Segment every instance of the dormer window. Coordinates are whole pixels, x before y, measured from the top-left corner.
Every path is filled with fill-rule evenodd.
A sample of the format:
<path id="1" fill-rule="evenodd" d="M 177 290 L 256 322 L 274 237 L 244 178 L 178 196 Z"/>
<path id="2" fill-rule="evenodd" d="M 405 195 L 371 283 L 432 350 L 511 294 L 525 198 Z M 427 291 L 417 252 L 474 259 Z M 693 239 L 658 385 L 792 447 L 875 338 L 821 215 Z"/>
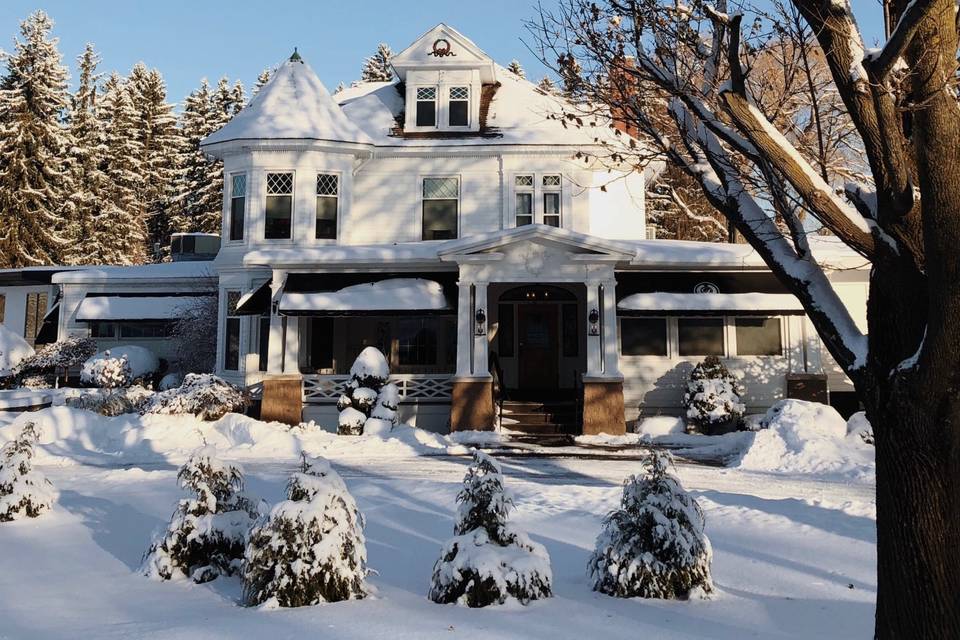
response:
<path id="1" fill-rule="evenodd" d="M 467 86 L 454 86 L 449 88 L 448 116 L 449 114 L 449 126 L 454 127 L 465 127 L 469 125 L 469 104 L 470 88 Z"/>
<path id="2" fill-rule="evenodd" d="M 416 127 L 436 127 L 437 100 L 437 87 L 418 87 L 416 90 Z"/>

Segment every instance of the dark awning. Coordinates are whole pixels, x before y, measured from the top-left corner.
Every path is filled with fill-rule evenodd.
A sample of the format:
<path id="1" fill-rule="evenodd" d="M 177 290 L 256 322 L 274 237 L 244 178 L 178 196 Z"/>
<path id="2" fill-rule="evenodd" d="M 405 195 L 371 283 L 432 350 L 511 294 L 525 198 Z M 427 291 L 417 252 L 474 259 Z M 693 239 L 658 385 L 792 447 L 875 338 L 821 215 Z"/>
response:
<path id="1" fill-rule="evenodd" d="M 35 344 L 41 345 L 56 342 L 58 334 L 58 326 L 60 302 L 59 298 L 49 309 L 42 320 L 40 329 L 35 338 Z"/>
<path id="2" fill-rule="evenodd" d="M 617 306 L 617 314 L 623 316 L 752 316 L 795 315 L 804 315 L 804 310 L 798 299 L 791 294 L 771 293 L 690 293 L 652 292 L 632 294 L 621 300 Z"/>
<path id="3" fill-rule="evenodd" d="M 270 313 L 270 307 L 272 295 L 270 280 L 243 294 L 237 304 L 236 315 L 266 315 Z"/>

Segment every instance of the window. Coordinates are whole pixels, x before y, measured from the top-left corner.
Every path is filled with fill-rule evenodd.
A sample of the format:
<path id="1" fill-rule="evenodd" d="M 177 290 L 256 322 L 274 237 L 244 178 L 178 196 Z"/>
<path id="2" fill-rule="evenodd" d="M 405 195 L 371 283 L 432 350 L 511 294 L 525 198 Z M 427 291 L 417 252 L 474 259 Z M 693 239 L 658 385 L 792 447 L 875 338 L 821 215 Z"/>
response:
<path id="1" fill-rule="evenodd" d="M 46 293 L 28 293 L 26 301 L 26 314 L 24 330 L 24 339 L 29 343 L 33 344 L 41 328 L 43 319 L 46 314 L 48 297 Z"/>
<path id="2" fill-rule="evenodd" d="M 543 190 L 543 224 L 556 227 L 561 227 L 561 177 L 558 175 L 547 175 L 542 178 Z"/>
<path id="3" fill-rule="evenodd" d="M 227 308 L 225 320 L 224 360 L 224 369 L 234 371 L 239 371 L 240 347 L 240 317 L 236 316 L 236 311 L 240 296 L 240 291 L 227 291 Z"/>
<path id="4" fill-rule="evenodd" d="M 231 177 L 230 231 L 229 238 L 231 241 L 242 240 L 244 235 L 245 204 L 246 200 L 246 174 L 238 174 Z"/>
<path id="5" fill-rule="evenodd" d="M 622 318 L 620 324 L 621 353 L 625 356 L 668 356 L 667 339 L 667 321 L 663 318 Z"/>
<path id="6" fill-rule="evenodd" d="M 90 326 L 90 336 L 94 338 L 116 338 L 116 324 L 111 322 L 92 322 Z"/>
<path id="7" fill-rule="evenodd" d="M 423 207 L 422 240 L 430 240 L 448 239 L 457 237 L 457 229 L 459 190 L 459 178 L 423 178 Z"/>
<path id="8" fill-rule="evenodd" d="M 265 226 L 265 239 L 291 239 L 293 192 L 293 173 L 267 173 L 267 188 Z"/>
<path id="9" fill-rule="evenodd" d="M 258 371 L 264 372 L 268 370 L 270 329 L 271 321 L 269 313 L 258 317 L 258 333 L 257 337 L 258 341 L 257 347 L 258 357 Z"/>
<path id="10" fill-rule="evenodd" d="M 499 357 L 514 357 L 515 328 L 514 319 L 514 306 L 509 304 L 498 304 L 498 327 L 497 334 Z"/>
<path id="11" fill-rule="evenodd" d="M 337 235 L 338 189 L 338 176 L 334 174 L 317 174 L 316 218 L 315 239 L 336 239 Z"/>
<path id="12" fill-rule="evenodd" d="M 320 317 L 318 318 L 310 318 L 310 345 L 308 369 L 312 372 L 322 372 L 327 371 L 332 372 L 334 364 L 334 318 Z"/>
<path id="13" fill-rule="evenodd" d="M 163 322 L 129 322 L 129 323 L 119 323 L 119 332 L 121 338 L 164 338 L 169 337 L 171 330 L 171 323 Z"/>
<path id="14" fill-rule="evenodd" d="M 750 317 L 748 318 L 734 318 L 737 350 L 737 355 L 760 356 L 775 356 L 782 355 L 781 325 L 779 317 Z"/>
<path id="15" fill-rule="evenodd" d="M 398 361 L 400 365 L 436 365 L 438 357 L 438 338 L 436 328 L 436 323 L 421 319 L 403 319 L 399 322 L 398 339 Z"/>
<path id="16" fill-rule="evenodd" d="M 515 188 L 516 206 L 515 210 L 516 220 L 516 226 L 520 226 L 532 224 L 534 220 L 533 216 L 534 178 L 532 175 L 519 175 L 515 177 Z"/>
<path id="17" fill-rule="evenodd" d="M 720 318 L 681 318 L 677 320 L 678 330 L 678 352 L 680 356 L 701 356 L 712 355 L 721 356 L 725 355 L 724 344 L 724 320 Z"/>
<path id="18" fill-rule="evenodd" d="M 420 87 L 416 89 L 416 127 L 436 127 L 436 107 L 437 91 L 436 87 Z"/>
<path id="19" fill-rule="evenodd" d="M 449 120 L 449 126 L 464 127 L 469 125 L 469 87 L 463 86 L 450 87 L 449 94 L 448 112 Z"/>

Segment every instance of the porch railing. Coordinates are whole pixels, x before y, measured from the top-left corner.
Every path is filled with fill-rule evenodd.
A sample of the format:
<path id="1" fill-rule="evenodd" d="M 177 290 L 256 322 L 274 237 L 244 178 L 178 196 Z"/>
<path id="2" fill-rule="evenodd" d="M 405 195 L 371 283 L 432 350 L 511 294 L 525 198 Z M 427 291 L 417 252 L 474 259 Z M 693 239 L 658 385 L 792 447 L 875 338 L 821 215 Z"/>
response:
<path id="1" fill-rule="evenodd" d="M 452 375 L 424 374 L 398 374 L 390 376 L 390 380 L 398 387 L 401 402 L 449 402 L 452 394 Z M 350 379 L 350 375 L 303 375 L 303 402 L 309 404 L 329 404 L 336 403 Z"/>

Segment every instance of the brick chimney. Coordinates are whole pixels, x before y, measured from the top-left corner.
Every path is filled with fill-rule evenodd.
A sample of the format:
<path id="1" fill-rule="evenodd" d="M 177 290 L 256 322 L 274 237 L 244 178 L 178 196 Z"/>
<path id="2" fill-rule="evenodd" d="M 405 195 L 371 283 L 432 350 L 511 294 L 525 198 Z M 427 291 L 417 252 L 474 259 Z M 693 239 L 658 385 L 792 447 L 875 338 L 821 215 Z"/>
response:
<path id="1" fill-rule="evenodd" d="M 635 95 L 637 91 L 635 79 L 626 70 L 635 68 L 635 60 L 633 56 L 628 56 L 614 63 L 610 70 L 611 92 L 611 102 L 616 103 L 611 105 L 611 114 L 614 128 L 634 138 L 639 138 L 639 129 L 629 116 L 629 112 L 616 104 L 624 102 Z"/>

